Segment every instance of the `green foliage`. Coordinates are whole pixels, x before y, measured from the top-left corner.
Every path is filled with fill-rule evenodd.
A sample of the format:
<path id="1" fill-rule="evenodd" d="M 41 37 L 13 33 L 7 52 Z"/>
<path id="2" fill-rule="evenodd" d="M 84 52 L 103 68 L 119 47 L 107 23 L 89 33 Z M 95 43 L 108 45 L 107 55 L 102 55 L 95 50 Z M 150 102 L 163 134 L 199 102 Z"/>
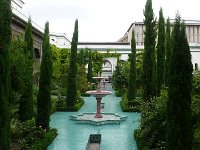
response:
<path id="1" fill-rule="evenodd" d="M 57 135 L 57 129 L 53 129 L 55 128 L 51 129 L 43 136 L 41 140 L 38 140 L 35 144 L 34 143 L 30 149 L 31 150 L 43 150 L 47 149 L 47 148 L 53 141 L 56 137 Z"/>
<path id="2" fill-rule="evenodd" d="M 51 114 L 52 114 L 57 111 L 56 104 L 58 100 L 58 98 L 57 97 L 51 96 Z"/>
<path id="3" fill-rule="evenodd" d="M 80 65 L 84 65 L 85 66 L 87 64 L 88 60 L 88 54 L 89 52 L 87 48 L 85 49 L 80 49 L 79 53 L 78 54 L 78 64 Z"/>
<path id="4" fill-rule="evenodd" d="M 137 89 L 138 89 L 142 87 L 142 76 L 143 62 L 143 54 L 144 50 L 137 50 L 136 57 L 136 69 L 137 67 L 136 72 L 137 72 L 136 77 L 137 77 L 136 80 L 136 85 Z"/>
<path id="5" fill-rule="evenodd" d="M 32 28 L 31 20 L 29 17 L 27 28 L 26 26 L 24 41 L 24 55 L 27 64 L 24 66 L 22 67 L 25 67 L 25 74 L 27 74 L 23 76 L 24 84 L 24 86 L 22 96 L 20 101 L 19 114 L 19 119 L 23 122 L 27 120 L 31 120 L 34 115 L 34 111 L 33 93 L 33 45 Z"/>
<path id="6" fill-rule="evenodd" d="M 144 41 L 144 48 L 143 67 L 143 98 L 146 102 L 151 100 L 152 98 L 156 96 L 156 85 L 155 87 L 156 79 L 156 71 L 155 52 L 155 45 L 156 31 L 155 27 L 156 23 L 156 20 L 154 20 L 154 15 L 152 7 L 152 0 L 147 0 L 145 7 L 144 14 L 145 18 L 144 22 L 145 28 L 145 33 L 144 31 L 145 36 Z"/>
<path id="7" fill-rule="evenodd" d="M 0 149 L 3 150 L 9 150 L 10 142 L 10 113 L 9 106 L 10 94 L 9 96 L 10 90 L 10 51 L 11 31 L 11 20 L 12 16 L 11 5 L 11 0 L 0 0 L 0 49 Z"/>
<path id="8" fill-rule="evenodd" d="M 78 66 L 77 83 L 78 83 L 77 86 L 78 90 L 81 94 L 81 95 L 85 93 L 88 89 L 89 88 L 87 80 L 87 76 L 86 72 L 85 65 L 80 65 L 82 66 Z"/>
<path id="9" fill-rule="evenodd" d="M 115 90 L 115 94 L 117 97 L 121 97 L 125 92 L 126 94 L 126 88 L 121 88 L 123 89 L 119 89 Z"/>
<path id="10" fill-rule="evenodd" d="M 13 119 L 11 123 L 12 142 L 13 144 L 17 144 L 20 148 L 22 150 L 26 150 L 34 148 L 38 148 L 38 150 L 42 148 L 45 149 L 44 147 L 47 147 L 53 140 L 57 134 L 57 130 L 55 129 L 50 129 L 47 133 L 46 130 L 41 128 L 42 127 L 36 127 L 35 125 L 35 121 L 34 119 L 30 120 L 28 120 L 25 122 L 21 123 L 19 120 Z"/>
<path id="11" fill-rule="evenodd" d="M 171 38 L 171 29 L 170 20 L 168 17 L 167 21 L 166 30 L 166 43 L 165 41 L 166 47 L 165 45 L 166 51 L 165 49 L 166 57 L 166 61 L 165 66 L 166 64 L 165 69 L 166 67 L 165 72 L 165 82 L 167 86 L 168 84 L 169 70 L 170 61 L 172 50 L 172 48 L 171 43 L 172 45 Z"/>
<path id="12" fill-rule="evenodd" d="M 128 84 L 128 92 L 127 97 L 128 101 L 128 105 L 133 106 L 132 100 L 133 101 L 135 99 L 136 93 L 136 45 L 135 36 L 134 29 L 132 32 L 131 47 L 130 63 L 129 73 Z"/>
<path id="13" fill-rule="evenodd" d="M 53 45 L 51 45 L 52 55 L 52 71 L 53 69 L 52 74 L 52 78 L 57 82 L 59 82 L 61 77 L 61 54 L 60 49 Z"/>
<path id="14" fill-rule="evenodd" d="M 52 56 L 50 47 L 49 42 L 49 24 L 48 21 L 45 25 L 45 29 L 43 37 L 42 52 L 42 56 L 40 74 L 40 79 L 39 90 L 37 98 L 37 110 L 36 123 L 37 127 L 41 126 L 44 129 L 48 129 L 49 127 L 50 116 L 51 110 L 51 87 L 52 69 Z"/>
<path id="15" fill-rule="evenodd" d="M 122 109 L 123 112 L 141 112 L 141 108 L 142 100 L 141 98 L 136 98 L 131 101 L 128 101 L 127 94 L 128 93 L 124 93 L 122 97 L 122 100 L 120 101 L 120 105 Z"/>
<path id="16" fill-rule="evenodd" d="M 192 133 L 191 110 L 191 102 L 192 80 L 192 70 L 191 56 L 189 47 L 186 36 L 185 30 L 185 26 L 180 23 L 181 19 L 178 13 L 174 22 L 173 42 L 173 49 L 170 63 L 169 74 L 168 98 L 167 117 L 167 125 L 168 123 L 167 130 L 167 149 L 170 150 L 176 148 L 177 150 L 181 149 L 185 149 L 189 150 L 192 149 Z"/>
<path id="17" fill-rule="evenodd" d="M 164 83 L 165 79 L 164 80 L 165 74 L 165 22 L 164 20 L 162 7 L 159 12 L 158 30 L 158 34 L 157 49 L 157 66 L 156 64 L 157 70 L 157 95 L 161 94 L 160 93 L 161 88 Z"/>
<path id="18" fill-rule="evenodd" d="M 167 98 L 167 90 L 162 90 L 159 98 L 158 96 L 156 99 L 152 99 L 151 102 L 145 102 L 140 106 L 142 106 L 142 110 L 141 123 L 140 129 L 136 130 L 134 134 L 135 138 L 137 142 L 138 148 L 139 150 L 150 149 L 165 149 L 166 145 L 165 146 L 166 122 L 166 118 Z"/>
<path id="19" fill-rule="evenodd" d="M 199 87 L 200 81 L 200 71 L 197 71 L 193 72 L 193 80 L 192 85 L 193 89 L 192 94 L 193 92 L 192 101 L 192 115 L 193 131 L 193 148 L 191 149 L 195 150 L 198 150 L 200 146 L 200 108 L 199 110 L 200 106 L 200 85 Z"/>
<path id="20" fill-rule="evenodd" d="M 193 80 L 192 85 L 193 89 L 192 87 L 192 92 L 195 96 L 196 94 L 200 95 L 200 71 L 194 71 L 193 74 Z"/>
<path id="21" fill-rule="evenodd" d="M 114 49 L 107 49 L 107 53 L 103 53 L 101 54 L 103 58 L 114 57 L 120 57 L 121 55 L 122 54 L 116 53 L 116 50 Z"/>
<path id="22" fill-rule="evenodd" d="M 22 36 L 20 34 L 17 38 L 13 38 L 11 42 L 10 51 L 11 51 L 10 56 L 10 69 L 11 89 L 10 93 L 11 98 L 10 102 L 11 108 L 11 118 L 16 117 L 18 117 L 19 105 L 21 98 L 22 95 L 24 91 L 25 87 L 24 79 L 26 74 L 27 58 L 25 57 L 24 50 L 24 41 Z"/>
<path id="23" fill-rule="evenodd" d="M 78 35 L 78 20 L 75 21 L 75 26 L 72 40 L 71 47 L 70 63 L 68 75 L 67 84 L 67 98 L 66 102 L 68 106 L 72 107 L 76 104 L 77 90 L 77 51 Z"/>
<path id="24" fill-rule="evenodd" d="M 126 67 L 123 69 L 122 65 L 124 65 L 119 62 L 119 58 L 118 57 L 117 64 L 116 68 L 113 74 L 113 85 L 115 89 L 117 94 L 115 95 L 122 96 L 123 94 L 123 90 L 126 85 L 128 76 L 128 74 L 126 73 L 121 72 L 125 69 L 126 70 L 127 68 L 129 71 L 128 67 Z M 118 91 L 119 93 L 119 94 L 117 93 Z M 123 71 L 125 72 L 127 71 Z"/>
<path id="25" fill-rule="evenodd" d="M 58 96 L 58 98 L 56 102 L 56 110 L 58 111 L 62 111 L 66 110 L 66 99 L 64 97 Z"/>
<path id="26" fill-rule="evenodd" d="M 92 67 L 93 69 L 92 64 L 92 53 L 90 48 L 89 52 L 89 56 L 87 57 L 89 57 L 88 64 L 88 69 L 87 78 L 89 82 L 92 82 L 93 81 L 92 74 Z"/>
<path id="27" fill-rule="evenodd" d="M 70 111 L 75 112 L 79 110 L 84 104 L 84 102 L 83 97 L 82 99 L 79 95 L 79 99 L 78 97 L 76 103 L 74 106 L 70 106 L 66 105 L 65 99 L 61 98 L 57 101 L 56 105 L 57 111 Z"/>
<path id="28" fill-rule="evenodd" d="M 92 68 L 95 74 L 95 76 L 101 76 L 102 70 L 103 61 L 103 57 L 102 54 L 101 54 L 97 51 L 96 51 L 92 53 L 92 59 L 93 63 L 92 64 Z"/>
<path id="29" fill-rule="evenodd" d="M 44 130 L 40 127 L 37 128 L 35 125 L 35 120 L 27 120 L 27 121 L 22 123 L 19 121 L 15 119 L 13 120 L 12 120 L 11 124 L 12 142 L 14 143 L 18 143 L 20 145 L 20 149 L 25 150 L 30 148 L 32 144 L 36 142 L 36 141 L 41 139 L 41 137 L 45 134 L 45 130 Z"/>

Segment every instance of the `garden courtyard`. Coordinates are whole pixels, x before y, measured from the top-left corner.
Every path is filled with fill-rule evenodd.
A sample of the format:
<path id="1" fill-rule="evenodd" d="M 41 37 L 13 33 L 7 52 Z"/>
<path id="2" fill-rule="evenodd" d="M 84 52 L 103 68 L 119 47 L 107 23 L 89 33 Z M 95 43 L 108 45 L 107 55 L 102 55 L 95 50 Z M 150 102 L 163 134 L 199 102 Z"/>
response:
<path id="1" fill-rule="evenodd" d="M 116 97 L 114 93 L 111 95 L 109 95 L 103 98 L 102 101 L 105 105 L 102 112 L 109 112 L 127 116 L 127 119 L 119 124 L 114 124 L 102 125 L 98 126 L 87 124 L 76 124 L 73 120 L 69 120 L 69 115 L 79 114 L 85 112 L 96 112 L 96 100 L 93 96 L 87 97 L 83 97 L 85 102 L 81 109 L 77 112 L 57 112 L 51 115 L 50 127 L 58 129 L 58 135 L 51 145 L 48 148 L 48 150 L 62 150 L 67 149 L 82 150 L 86 148 L 87 144 L 90 134 L 101 134 L 101 145 L 100 143 L 101 150 L 123 150 L 121 149 L 128 150 L 133 150 L 131 149 L 137 150 L 137 146 L 133 135 L 133 131 L 139 127 L 140 117 L 140 113 L 126 112 L 122 112 L 120 105 L 121 97 Z M 112 90 L 110 83 L 107 89 Z"/>

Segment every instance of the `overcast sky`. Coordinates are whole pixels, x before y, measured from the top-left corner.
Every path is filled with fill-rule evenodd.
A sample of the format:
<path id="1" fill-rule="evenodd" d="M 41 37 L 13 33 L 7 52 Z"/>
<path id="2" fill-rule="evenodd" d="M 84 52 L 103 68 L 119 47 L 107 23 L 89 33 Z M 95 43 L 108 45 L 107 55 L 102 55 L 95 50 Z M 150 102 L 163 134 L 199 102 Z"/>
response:
<path id="1" fill-rule="evenodd" d="M 79 19 L 79 42 L 86 42 L 112 42 L 116 41 L 125 34 L 132 22 L 139 21 L 143 21 L 144 17 L 143 12 L 145 6 L 146 0 L 24 0 L 25 4 L 22 11 L 25 15 L 32 17 L 32 20 L 42 27 L 43 27 L 46 21 L 49 21 L 50 25 L 50 32 L 62 33 L 66 33 L 67 37 L 71 40 L 74 28 L 75 19 Z M 183 19 L 191 19 L 200 20 L 200 4 L 199 0 L 152 0 L 154 13 L 157 18 L 161 6 L 165 17 L 175 18 L 174 17 L 177 11 L 179 11 Z"/>

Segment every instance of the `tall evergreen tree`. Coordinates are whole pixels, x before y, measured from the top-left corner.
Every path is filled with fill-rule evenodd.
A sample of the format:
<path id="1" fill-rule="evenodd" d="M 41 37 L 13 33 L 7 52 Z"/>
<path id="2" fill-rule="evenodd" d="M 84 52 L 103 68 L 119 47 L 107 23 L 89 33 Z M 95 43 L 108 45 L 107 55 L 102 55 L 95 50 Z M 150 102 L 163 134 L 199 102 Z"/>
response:
<path id="1" fill-rule="evenodd" d="M 165 48 L 166 58 L 165 69 L 166 67 L 165 72 L 165 82 L 168 87 L 169 68 L 169 65 L 172 51 L 171 40 L 171 31 L 170 27 L 171 28 L 170 20 L 168 17 L 166 27 L 166 41 L 165 45 L 166 44 Z"/>
<path id="2" fill-rule="evenodd" d="M 68 75 L 67 92 L 67 99 L 66 101 L 67 107 L 73 107 L 75 105 L 77 96 L 77 51 L 78 35 L 78 20 L 75 21 L 75 26 L 73 35 L 72 39 L 71 48 L 70 65 Z"/>
<path id="3" fill-rule="evenodd" d="M 164 81 L 165 73 L 165 23 L 163 15 L 163 11 L 161 7 L 159 13 L 158 32 L 158 36 L 157 47 L 157 95 L 160 95 L 160 91 L 161 87 L 164 83 L 165 79 Z"/>
<path id="4" fill-rule="evenodd" d="M 152 0 L 147 0 L 145 7 L 144 14 L 145 18 L 144 23 L 146 29 L 144 34 L 145 34 L 144 43 L 144 47 L 143 66 L 143 97 L 144 101 L 150 101 L 151 98 L 155 96 L 156 96 L 156 72 L 155 51 L 155 46 L 156 30 L 155 28 L 156 22 L 154 18 L 154 15 L 152 7 Z"/>
<path id="5" fill-rule="evenodd" d="M 50 23 L 46 22 L 45 27 L 45 29 L 43 37 L 42 52 L 42 56 L 40 72 L 39 90 L 37 98 L 37 109 L 36 124 L 37 126 L 41 126 L 44 129 L 48 129 L 49 127 L 50 116 L 51 104 L 51 87 L 52 69 L 52 55 L 49 42 L 49 24 Z"/>
<path id="6" fill-rule="evenodd" d="M 91 82 L 93 81 L 92 76 L 92 53 L 90 48 L 89 53 L 88 65 L 88 69 L 87 78 L 90 83 Z"/>
<path id="7" fill-rule="evenodd" d="M 128 88 L 128 92 L 127 96 L 129 104 L 130 105 L 132 105 L 131 102 L 132 101 L 135 99 L 136 89 L 136 47 L 135 34 L 133 29 L 132 34 L 131 44 L 131 48 L 132 52 L 131 50 L 130 61 L 130 69 L 129 73 Z"/>
<path id="8" fill-rule="evenodd" d="M 167 142 L 167 149 L 170 150 L 174 149 L 177 150 L 192 150 L 192 134 L 191 113 L 191 90 L 192 86 L 191 82 L 192 78 L 192 69 L 191 56 L 189 47 L 186 36 L 185 30 L 185 26 L 180 23 L 181 19 L 179 14 L 177 14 L 175 21 L 173 37 L 173 49 L 170 63 L 169 74 L 168 100 L 167 105 Z"/>
<path id="9" fill-rule="evenodd" d="M 33 105 L 34 105 L 33 98 L 33 60 L 33 42 L 32 31 L 32 27 L 31 18 L 29 17 L 28 23 L 25 32 L 25 37 L 24 42 L 25 40 L 25 45 L 24 50 L 25 58 L 27 61 L 26 67 L 25 65 L 24 67 L 26 68 L 26 75 L 24 75 L 24 80 L 25 86 L 23 92 L 23 94 L 20 101 L 19 114 L 19 119 L 23 122 L 27 120 L 32 119 L 32 118 L 34 114 Z"/>
<path id="10" fill-rule="evenodd" d="M 80 51 L 78 55 L 78 64 L 80 65 L 84 65 L 84 50 L 82 49 L 80 49 Z"/>
<path id="11" fill-rule="evenodd" d="M 0 149 L 3 150 L 9 150 L 10 148 L 10 114 L 9 107 L 10 87 L 10 59 L 9 54 L 10 48 L 9 50 L 10 45 L 11 33 L 11 19 L 12 15 L 11 8 L 11 1 L 9 0 L 0 0 Z"/>

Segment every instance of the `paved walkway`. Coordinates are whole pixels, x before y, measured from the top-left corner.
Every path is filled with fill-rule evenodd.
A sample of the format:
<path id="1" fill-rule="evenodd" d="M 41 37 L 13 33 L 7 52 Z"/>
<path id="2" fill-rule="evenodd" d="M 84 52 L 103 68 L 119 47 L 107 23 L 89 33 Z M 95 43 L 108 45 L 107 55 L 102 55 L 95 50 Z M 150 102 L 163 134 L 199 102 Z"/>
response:
<path id="1" fill-rule="evenodd" d="M 85 103 L 79 112 L 57 112 L 52 115 L 51 118 L 50 126 L 58 129 L 58 136 L 54 141 L 48 148 L 48 150 L 85 150 L 87 145 L 88 139 L 91 134 L 101 134 L 101 147 L 100 145 L 101 150 L 137 150 L 137 146 L 133 137 L 133 133 L 134 129 L 138 128 L 139 124 L 140 114 L 138 113 L 126 113 L 122 112 L 119 104 L 120 98 L 113 94 L 107 96 L 103 98 L 102 102 L 106 103 L 102 112 L 114 112 L 128 117 L 126 121 L 123 122 L 119 125 L 110 125 L 96 126 L 85 124 L 77 124 L 73 121 L 68 119 L 70 115 L 78 114 L 82 112 L 96 112 L 96 101 L 94 97 L 84 97 Z M 108 87 L 108 90 L 112 90 L 111 87 Z"/>

